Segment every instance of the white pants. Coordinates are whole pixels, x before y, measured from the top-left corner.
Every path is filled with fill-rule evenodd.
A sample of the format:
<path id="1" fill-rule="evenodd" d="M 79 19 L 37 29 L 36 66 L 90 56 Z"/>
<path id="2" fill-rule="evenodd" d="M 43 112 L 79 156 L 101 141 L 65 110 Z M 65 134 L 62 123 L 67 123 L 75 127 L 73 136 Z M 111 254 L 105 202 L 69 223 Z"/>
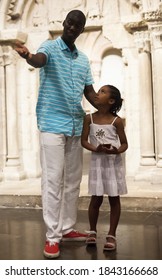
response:
<path id="1" fill-rule="evenodd" d="M 57 134 L 47 133 L 41 132 L 40 136 L 41 156 L 42 178 L 42 195 L 43 217 L 47 228 L 46 239 L 52 243 L 54 242 L 58 242 L 62 239 L 62 234 L 66 234 L 72 230 L 76 222 L 77 216 L 77 204 L 79 195 L 81 178 L 82 176 L 82 164 L 83 150 L 81 146 L 80 139 L 78 136 L 68 137 L 62 134 Z"/>

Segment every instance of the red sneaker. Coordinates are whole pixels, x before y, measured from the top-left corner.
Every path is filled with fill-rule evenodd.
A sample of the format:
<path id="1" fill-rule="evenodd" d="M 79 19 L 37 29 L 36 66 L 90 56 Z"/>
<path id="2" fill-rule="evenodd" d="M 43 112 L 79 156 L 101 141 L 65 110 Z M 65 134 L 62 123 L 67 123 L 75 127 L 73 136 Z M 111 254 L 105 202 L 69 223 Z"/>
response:
<path id="1" fill-rule="evenodd" d="M 63 236 L 62 240 L 65 241 L 85 241 L 88 236 L 88 234 L 84 234 L 79 232 L 75 230 L 72 230 L 72 231 L 64 235 Z"/>
<path id="2" fill-rule="evenodd" d="M 58 243 L 50 244 L 49 240 L 48 242 L 47 240 L 44 248 L 44 256 L 48 258 L 57 258 L 60 254 L 59 246 Z"/>

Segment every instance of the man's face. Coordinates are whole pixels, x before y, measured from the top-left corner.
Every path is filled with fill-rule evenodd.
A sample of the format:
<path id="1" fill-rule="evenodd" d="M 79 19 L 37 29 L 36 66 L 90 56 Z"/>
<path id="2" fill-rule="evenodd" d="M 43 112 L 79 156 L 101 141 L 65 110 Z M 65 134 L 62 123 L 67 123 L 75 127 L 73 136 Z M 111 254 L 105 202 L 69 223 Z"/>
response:
<path id="1" fill-rule="evenodd" d="M 74 42 L 79 35 L 84 31 L 84 24 L 82 18 L 75 14 L 76 13 L 71 13 L 65 20 L 63 23 L 64 28 L 63 33 L 63 38 L 66 40 L 70 42 Z"/>

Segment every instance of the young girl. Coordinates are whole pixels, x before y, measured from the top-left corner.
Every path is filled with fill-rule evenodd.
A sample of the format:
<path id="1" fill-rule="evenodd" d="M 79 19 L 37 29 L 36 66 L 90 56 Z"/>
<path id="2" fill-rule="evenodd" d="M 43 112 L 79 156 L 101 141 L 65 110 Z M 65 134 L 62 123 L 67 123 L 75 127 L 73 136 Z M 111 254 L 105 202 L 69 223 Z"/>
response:
<path id="1" fill-rule="evenodd" d="M 118 224 L 121 210 L 120 201 L 120 195 L 127 193 L 127 189 L 122 161 L 121 154 L 127 150 L 128 146 L 123 124 L 122 119 L 117 114 L 122 105 L 122 100 L 120 92 L 117 88 L 111 85 L 104 85 L 99 90 L 95 97 L 95 105 L 98 110 L 97 112 L 85 116 L 81 140 L 83 147 L 91 151 L 92 151 L 89 175 L 89 194 L 92 195 L 88 211 L 90 229 L 88 237 L 86 241 L 87 244 L 96 244 L 97 230 L 97 222 L 99 214 L 99 209 L 103 201 L 103 195 L 107 193 L 110 206 L 110 226 L 106 238 L 106 242 L 104 246 L 104 250 L 116 250 L 116 231 Z"/>

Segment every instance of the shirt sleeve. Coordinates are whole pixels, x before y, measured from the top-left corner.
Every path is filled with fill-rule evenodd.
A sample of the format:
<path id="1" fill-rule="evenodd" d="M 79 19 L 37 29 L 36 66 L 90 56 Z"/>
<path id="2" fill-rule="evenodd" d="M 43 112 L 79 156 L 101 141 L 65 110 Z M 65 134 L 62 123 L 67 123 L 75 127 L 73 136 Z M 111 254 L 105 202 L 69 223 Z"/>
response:
<path id="1" fill-rule="evenodd" d="M 46 40 L 48 41 L 43 42 L 40 46 L 37 51 L 37 53 L 42 53 L 46 55 L 47 61 L 48 62 L 51 51 L 51 46 L 50 48 L 51 44 L 50 40 Z"/>

